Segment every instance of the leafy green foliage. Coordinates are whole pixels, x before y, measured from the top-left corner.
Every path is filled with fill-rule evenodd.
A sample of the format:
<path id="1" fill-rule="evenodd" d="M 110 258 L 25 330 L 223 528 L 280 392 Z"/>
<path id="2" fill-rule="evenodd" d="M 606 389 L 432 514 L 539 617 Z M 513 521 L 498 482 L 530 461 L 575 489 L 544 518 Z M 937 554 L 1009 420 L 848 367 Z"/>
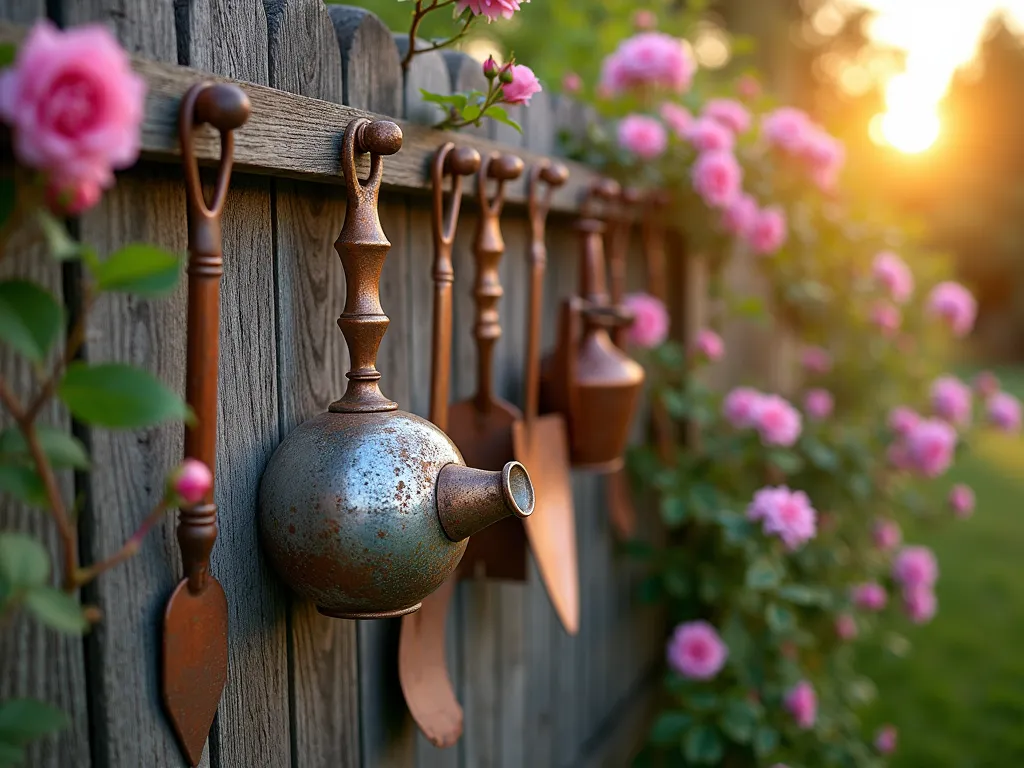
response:
<path id="1" fill-rule="evenodd" d="M 0 768 L 19 765 L 24 758 L 24 747 L 33 740 L 58 732 L 66 728 L 69 722 L 67 716 L 59 709 L 35 699 L 20 698 L 0 702 Z"/>
<path id="2" fill-rule="evenodd" d="M 99 290 L 108 291 L 127 292 L 146 297 L 161 297 L 173 291 L 178 282 L 182 261 L 180 257 L 154 246 L 136 243 L 124 247 L 113 253 L 104 261 L 98 263 L 92 268 Z"/>
<path id="3" fill-rule="evenodd" d="M 88 469 L 90 465 L 87 449 L 77 438 L 60 429 L 45 425 L 37 425 L 36 432 L 42 449 L 54 468 Z M 31 464 L 31 458 L 24 436 L 18 428 L 12 427 L 0 432 L 0 463 L 5 464 L 15 462 L 25 464 Z"/>
<path id="4" fill-rule="evenodd" d="M 49 292 L 37 284 L 26 280 L 14 279 L 0 282 L 0 340 L 35 363 L 42 363 L 50 349 L 58 337 L 63 326 L 63 309 Z"/>
<path id="5" fill-rule="evenodd" d="M 169 420 L 188 420 L 191 414 L 181 398 L 149 373 L 126 365 L 113 363 L 90 366 L 84 363 L 74 363 L 68 370 L 58 388 L 58 395 L 76 418 L 88 424 L 114 428 L 136 428 L 154 425 Z"/>

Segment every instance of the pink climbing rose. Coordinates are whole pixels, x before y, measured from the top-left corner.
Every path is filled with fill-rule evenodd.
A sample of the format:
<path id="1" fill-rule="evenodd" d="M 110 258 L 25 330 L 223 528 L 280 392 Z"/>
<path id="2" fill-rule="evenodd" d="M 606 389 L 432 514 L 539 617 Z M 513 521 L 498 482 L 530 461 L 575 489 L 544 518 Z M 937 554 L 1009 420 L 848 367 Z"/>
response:
<path id="1" fill-rule="evenodd" d="M 891 337 L 899 330 L 902 322 L 902 316 L 899 309 L 894 305 L 887 302 L 878 302 L 872 307 L 871 318 L 871 322 L 881 331 L 884 336 Z"/>
<path id="2" fill-rule="evenodd" d="M 735 143 L 734 136 L 728 129 L 718 122 L 706 117 L 702 117 L 692 121 L 685 131 L 684 138 L 688 141 L 700 152 L 709 152 L 719 150 L 732 150 Z"/>
<path id="3" fill-rule="evenodd" d="M 213 476 L 206 464 L 195 459 L 189 458 L 184 460 L 168 479 L 168 495 L 171 503 L 181 505 L 193 505 L 203 500 L 210 491 L 213 484 Z"/>
<path id="4" fill-rule="evenodd" d="M 859 585 L 854 588 L 852 594 L 852 598 L 855 605 L 859 608 L 869 611 L 876 612 L 884 609 L 888 601 L 888 596 L 884 587 L 878 583 L 872 582 L 868 582 Z"/>
<path id="5" fill-rule="evenodd" d="M 638 114 L 632 114 L 627 116 L 620 122 L 618 130 L 618 138 L 620 146 L 642 159 L 651 160 L 663 154 L 667 146 L 668 138 L 664 127 L 661 122 L 654 118 Z"/>
<path id="6" fill-rule="evenodd" d="M 757 78 L 748 74 L 740 77 L 737 82 L 736 89 L 740 97 L 746 101 L 750 101 L 758 98 L 762 92 L 762 88 L 760 83 Z"/>
<path id="7" fill-rule="evenodd" d="M 644 31 L 622 42 L 616 51 L 605 59 L 602 70 L 601 82 L 612 96 L 634 88 L 643 87 L 657 87 L 681 93 L 690 87 L 696 68 L 696 64 L 689 50 L 684 47 L 680 39 L 667 34 L 650 31 Z"/>
<path id="8" fill-rule="evenodd" d="M 936 419 L 922 419 L 911 429 L 906 438 L 907 455 L 911 466 L 924 476 L 934 478 L 943 474 L 952 463 L 957 442 L 956 430 L 946 422 Z"/>
<path id="9" fill-rule="evenodd" d="M 503 100 L 507 103 L 515 105 L 528 105 L 532 96 L 542 91 L 542 86 L 534 73 L 529 67 L 524 65 L 515 64 L 511 66 L 512 81 L 503 84 Z"/>
<path id="10" fill-rule="evenodd" d="M 900 304 L 905 303 L 912 295 L 914 288 L 914 280 L 913 275 L 906 263 L 895 253 L 888 251 L 883 251 L 876 255 L 873 263 L 872 274 L 875 280 L 886 290 L 893 301 Z"/>
<path id="11" fill-rule="evenodd" d="M 144 112 L 145 81 L 133 72 L 128 56 L 108 30 L 95 24 L 62 31 L 46 20 L 35 23 L 20 47 L 13 66 L 0 73 L 0 117 L 12 127 L 14 155 L 24 165 L 49 174 L 57 197 L 63 195 L 66 203 L 84 210 L 98 197 L 98 190 L 113 185 L 113 170 L 126 168 L 136 161 L 140 148 L 140 128 Z"/>
<path id="12" fill-rule="evenodd" d="M 903 592 L 903 607 L 908 617 L 914 624 L 925 624 L 933 619 L 937 611 L 937 598 L 933 589 L 929 586 L 905 588 Z"/>
<path id="13" fill-rule="evenodd" d="M 958 518 L 967 518 L 972 514 L 975 508 L 976 501 L 974 492 L 972 488 L 964 484 L 956 484 L 951 489 L 948 498 L 948 502 L 951 509 Z"/>
<path id="14" fill-rule="evenodd" d="M 801 360 L 804 369 L 810 373 L 819 374 L 826 374 L 831 371 L 833 363 L 831 354 L 825 348 L 814 346 L 809 346 L 804 348 L 802 353 Z"/>
<path id="15" fill-rule="evenodd" d="M 896 749 L 898 732 L 894 725 L 885 725 L 878 729 L 875 735 L 874 742 L 875 749 L 881 754 L 886 755 L 891 755 Z"/>
<path id="16" fill-rule="evenodd" d="M 817 718 L 817 697 L 813 688 L 808 681 L 804 680 L 796 684 L 785 696 L 785 706 L 800 729 L 807 730 L 813 727 Z"/>
<path id="17" fill-rule="evenodd" d="M 719 150 L 705 152 L 700 155 L 692 170 L 693 187 L 708 206 L 714 208 L 727 208 L 740 193 L 742 178 L 742 169 L 731 152 Z"/>
<path id="18" fill-rule="evenodd" d="M 761 521 L 764 534 L 777 536 L 785 545 L 788 550 L 794 551 L 817 535 L 817 513 L 806 494 L 801 491 L 793 491 L 784 485 L 776 488 L 766 487 L 756 492 L 752 501 L 747 510 L 747 518 L 753 521 Z"/>
<path id="19" fill-rule="evenodd" d="M 724 211 L 722 217 L 722 226 L 725 231 L 736 236 L 748 237 L 759 216 L 759 210 L 756 200 L 748 194 L 740 194 Z"/>
<path id="20" fill-rule="evenodd" d="M 970 387 L 954 376 L 941 376 L 933 382 L 930 393 L 932 409 L 936 416 L 954 425 L 965 425 L 970 421 L 972 406 L 972 393 Z"/>
<path id="21" fill-rule="evenodd" d="M 722 669 L 728 657 L 728 648 L 722 640 L 713 626 L 706 621 L 690 621 L 678 625 L 668 643 L 667 655 L 670 666 L 677 672 L 687 678 L 699 680 L 707 680 L 715 677 Z"/>
<path id="22" fill-rule="evenodd" d="M 48 208 L 57 216 L 71 216 L 79 214 L 96 205 L 101 197 L 102 190 L 99 184 L 90 179 L 71 179 L 66 182 L 62 181 L 59 174 L 51 175 L 47 183 L 46 192 L 46 201 Z"/>
<path id="23" fill-rule="evenodd" d="M 1006 392 L 998 392 L 989 398 L 986 408 L 989 422 L 1001 430 L 1008 432 L 1017 432 L 1021 430 L 1022 413 L 1021 402 L 1014 396 Z"/>
<path id="24" fill-rule="evenodd" d="M 801 154 L 810 167 L 810 175 L 815 184 L 823 191 L 829 191 L 834 188 L 846 160 L 846 150 L 843 143 L 818 126 L 811 125 L 805 136 L 805 143 L 801 150 Z"/>
<path id="25" fill-rule="evenodd" d="M 962 337 L 968 334 L 972 329 L 975 321 L 977 310 L 977 302 L 971 293 L 959 283 L 949 281 L 938 284 L 929 295 L 928 304 L 928 309 L 931 314 L 940 317 L 952 330 L 957 337 Z"/>
<path id="26" fill-rule="evenodd" d="M 737 387 L 728 393 L 723 402 L 723 414 L 727 421 L 734 427 L 740 429 L 755 426 L 758 406 L 763 395 L 757 390 L 747 387 Z"/>
<path id="27" fill-rule="evenodd" d="M 830 417 L 834 409 L 834 399 L 831 393 L 827 390 L 819 388 L 815 388 L 808 391 L 805 396 L 804 403 L 804 409 L 811 418 L 816 421 L 822 421 Z"/>
<path id="28" fill-rule="evenodd" d="M 799 437 L 802 430 L 802 419 L 799 411 L 783 398 L 774 394 L 761 396 L 756 405 L 754 416 L 754 424 L 760 435 L 763 445 L 789 447 L 793 445 Z"/>
<path id="29" fill-rule="evenodd" d="M 695 342 L 695 349 L 697 354 L 711 362 L 719 361 L 724 355 L 725 351 L 724 344 L 722 339 L 715 331 L 708 329 L 702 329 L 697 335 Z"/>
<path id="30" fill-rule="evenodd" d="M 902 586 L 904 590 L 922 587 L 933 587 L 938 577 L 938 563 L 931 549 L 924 546 L 905 546 L 897 555 L 893 562 L 892 573 L 894 580 Z"/>
<path id="31" fill-rule="evenodd" d="M 801 110 L 790 107 L 781 107 L 769 113 L 762 118 L 761 127 L 762 136 L 769 145 L 775 148 L 794 155 L 800 153 L 806 145 L 807 137 L 813 125 L 807 114 Z"/>
<path id="32" fill-rule="evenodd" d="M 876 521 L 872 530 L 872 536 L 875 546 L 882 551 L 889 551 L 895 549 L 902 542 L 902 533 L 899 525 L 895 521 L 882 519 Z"/>
<path id="33" fill-rule="evenodd" d="M 858 635 L 858 628 L 855 618 L 849 614 L 840 614 L 835 621 L 835 627 L 836 635 L 842 640 L 847 641 L 855 639 Z"/>
<path id="34" fill-rule="evenodd" d="M 488 23 L 499 18 L 511 19 L 515 13 L 521 9 L 521 0 L 458 0 L 455 8 L 460 13 L 468 8 L 473 15 L 486 17 Z"/>
<path id="35" fill-rule="evenodd" d="M 630 343 L 641 348 L 650 348 L 660 345 L 667 337 L 669 325 L 669 316 L 663 303 L 654 297 L 644 293 L 634 293 L 624 297 L 625 306 L 634 318 L 632 325 L 628 329 L 627 338 Z"/>
<path id="36" fill-rule="evenodd" d="M 1000 381 L 996 375 L 991 371 L 986 370 L 978 373 L 973 380 L 972 385 L 976 393 L 984 398 L 988 398 L 1000 391 L 1001 385 Z"/>
<path id="37" fill-rule="evenodd" d="M 911 431 L 921 421 L 921 417 L 913 410 L 906 406 L 897 406 L 890 411 L 888 418 L 888 422 L 889 429 L 897 435 L 903 437 L 907 436 Z"/>
<path id="38" fill-rule="evenodd" d="M 775 254 L 786 241 L 787 233 L 787 225 L 785 215 L 782 209 L 777 206 L 771 206 L 759 211 L 748 231 L 747 240 L 756 254 L 765 256 Z"/>
<path id="39" fill-rule="evenodd" d="M 684 107 L 678 104 L 671 102 L 663 102 L 659 109 L 659 114 L 661 118 L 676 136 L 680 138 L 684 138 L 688 129 L 693 122 L 693 118 L 690 112 Z"/>
<path id="40" fill-rule="evenodd" d="M 703 116 L 719 123 L 734 134 L 744 133 L 751 128 L 751 116 L 746 107 L 737 100 L 720 98 L 708 101 L 703 111 Z"/>

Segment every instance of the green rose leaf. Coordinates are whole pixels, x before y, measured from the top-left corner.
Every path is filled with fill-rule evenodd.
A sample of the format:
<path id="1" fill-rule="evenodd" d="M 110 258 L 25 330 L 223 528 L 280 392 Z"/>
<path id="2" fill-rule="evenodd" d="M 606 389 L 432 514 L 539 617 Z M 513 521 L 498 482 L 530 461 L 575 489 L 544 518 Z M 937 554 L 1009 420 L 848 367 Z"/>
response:
<path id="1" fill-rule="evenodd" d="M 803 441 L 803 449 L 811 463 L 816 468 L 826 472 L 834 472 L 839 466 L 839 457 L 837 453 L 819 440 L 812 438 L 808 438 Z"/>
<path id="2" fill-rule="evenodd" d="M 747 744 L 751 742 L 760 718 L 760 712 L 758 706 L 752 702 L 744 700 L 732 700 L 727 705 L 719 721 L 723 732 L 736 742 L 742 744 Z"/>
<path id="3" fill-rule="evenodd" d="M 38 540 L 27 534 L 10 532 L 0 532 L 0 576 L 13 588 L 32 588 L 45 585 L 50 573 L 50 559 L 48 551 Z"/>
<path id="4" fill-rule="evenodd" d="M 724 754 L 724 746 L 718 730 L 709 725 L 698 725 L 690 730 L 685 737 L 684 746 L 684 755 L 689 762 L 702 765 L 710 765 L 717 764 L 722 758 Z"/>
<path id="5" fill-rule="evenodd" d="M 169 420 L 189 420 L 190 411 L 181 398 L 149 373 L 128 365 L 111 363 L 92 366 L 82 363 L 75 363 L 70 366 L 58 389 L 58 395 L 77 419 L 91 425 L 113 428 L 137 428 L 150 426 Z"/>
<path id="6" fill-rule="evenodd" d="M 40 286 L 30 281 L 14 279 L 0 282 L 0 339 L 15 350 L 36 363 L 42 363 L 50 348 L 60 335 L 64 320 L 63 309 L 53 296 Z"/>
<path id="7" fill-rule="evenodd" d="M 33 506 L 46 506 L 46 496 L 44 486 L 41 479 L 34 469 L 26 466 L 14 465 L 0 465 L 0 492 L 8 493 L 26 504 Z"/>
<path id="8" fill-rule="evenodd" d="M 792 451 L 784 450 L 772 450 L 768 456 L 768 462 L 786 475 L 792 475 L 798 473 L 803 469 L 804 461 L 798 454 Z"/>
<path id="9" fill-rule="evenodd" d="M 654 744 L 663 745 L 674 744 L 679 742 L 683 732 L 692 724 L 693 718 L 685 712 L 679 711 L 668 711 L 660 714 L 651 729 L 649 739 Z"/>
<path id="10" fill-rule="evenodd" d="M 824 589 L 811 587 L 803 585 L 787 585 L 780 588 L 778 592 L 779 597 L 792 603 L 807 606 L 819 606 L 826 607 L 830 602 L 830 595 L 828 591 Z"/>
<path id="11" fill-rule="evenodd" d="M 67 634 L 83 634 L 89 626 L 79 603 L 75 597 L 55 588 L 43 586 L 32 589 L 26 593 L 25 604 L 28 609 L 38 620 L 54 629 Z"/>
<path id="12" fill-rule="evenodd" d="M 84 445 L 78 439 L 62 430 L 50 426 L 38 425 L 36 429 L 38 439 L 45 454 L 55 468 L 65 468 L 88 469 L 90 465 L 88 454 Z M 30 464 L 31 458 L 23 435 L 18 428 L 13 427 L 0 432 L 0 462 L 13 460 Z"/>
<path id="13" fill-rule="evenodd" d="M 70 720 L 63 711 L 47 703 L 33 699 L 23 698 L 0 702 L 0 743 L 15 746 L 22 746 L 40 737 L 62 730 L 68 726 Z M 4 756 L 0 751 L 0 760 Z"/>
<path id="14" fill-rule="evenodd" d="M 13 64 L 17 56 L 17 46 L 13 43 L 0 44 L 0 68 L 9 66 Z"/>
<path id="15" fill-rule="evenodd" d="M 103 291 L 127 292 L 148 297 L 161 297 L 173 291 L 179 280 L 182 260 L 179 256 L 152 245 L 136 243 L 126 246 L 111 254 L 109 258 L 95 265 L 93 269 L 98 288 Z"/>
<path id="16" fill-rule="evenodd" d="M 481 116 L 482 112 L 481 105 L 474 103 L 469 104 L 468 103 L 461 113 L 463 120 L 471 122 L 476 120 Z"/>
<path id="17" fill-rule="evenodd" d="M 63 222 L 44 209 L 40 209 L 36 213 L 37 221 L 48 246 L 51 257 L 57 261 L 65 261 L 77 259 L 81 255 L 83 247 L 70 236 Z"/>
<path id="18" fill-rule="evenodd" d="M 517 132 L 522 133 L 522 128 L 515 120 L 511 119 L 505 109 L 496 105 L 492 105 L 483 112 L 484 116 L 492 119 L 500 123 L 513 127 Z"/>
<path id="19" fill-rule="evenodd" d="M 778 634 L 786 634 L 792 631 L 796 625 L 796 618 L 793 612 L 789 609 L 774 603 L 770 603 L 765 610 L 765 616 L 767 624 L 772 631 Z"/>
<path id="20" fill-rule="evenodd" d="M 781 580 L 781 575 L 775 564 L 765 557 L 759 557 L 747 569 L 745 580 L 746 587 L 757 590 L 765 590 L 772 589 L 778 586 Z"/>
<path id="21" fill-rule="evenodd" d="M 779 732 L 772 728 L 765 726 L 761 726 L 755 733 L 753 742 L 754 750 L 759 757 L 766 757 L 775 751 L 779 744 L 780 739 Z"/>
<path id="22" fill-rule="evenodd" d="M 0 739 L 0 768 L 13 768 L 17 766 L 23 765 L 25 757 L 24 749 L 23 749 Z"/>
<path id="23" fill-rule="evenodd" d="M 683 499 L 676 496 L 665 496 L 661 499 L 660 506 L 660 512 L 663 522 L 670 527 L 677 527 L 687 520 L 688 512 L 686 503 Z"/>
<path id="24" fill-rule="evenodd" d="M 426 102 L 433 103 L 448 107 L 452 106 L 461 111 L 466 105 L 468 101 L 467 95 L 459 93 L 457 94 L 439 94 L 420 89 L 421 98 Z"/>

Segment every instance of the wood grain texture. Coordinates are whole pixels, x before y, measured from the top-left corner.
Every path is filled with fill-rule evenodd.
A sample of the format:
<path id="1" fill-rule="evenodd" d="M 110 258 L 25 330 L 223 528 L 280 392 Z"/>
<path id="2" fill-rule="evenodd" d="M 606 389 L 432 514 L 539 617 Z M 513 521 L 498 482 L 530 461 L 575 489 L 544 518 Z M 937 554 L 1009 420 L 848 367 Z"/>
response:
<path id="1" fill-rule="evenodd" d="M 341 53 L 345 85 L 344 104 L 357 109 L 393 116 L 401 116 L 402 108 L 403 79 L 397 49 L 390 31 L 375 15 L 363 9 L 333 4 L 328 10 L 333 23 Z"/>
<path id="2" fill-rule="evenodd" d="M 344 274 L 333 245 L 342 225 L 345 208 L 341 191 L 279 179 L 274 186 L 274 259 L 277 277 L 279 406 L 282 437 L 301 422 L 321 411 L 343 392 L 348 359 L 344 339 L 334 322 L 344 306 Z M 292 596 L 290 613 L 293 759 L 295 767 L 327 765 L 355 768 L 360 765 L 360 745 L 356 624 L 321 616 L 310 602 Z M 267 0 L 270 81 L 273 87 L 340 105 L 343 96 L 342 65 L 333 27 L 322 3 L 315 0 Z M 332 138 L 331 157 L 337 168 L 337 148 Z"/>
<path id="3" fill-rule="evenodd" d="M 69 716 L 70 726 L 56 736 L 33 742 L 27 749 L 26 764 L 40 768 L 86 768 L 92 764 L 89 749 L 86 677 L 82 639 L 61 634 L 49 629 L 23 611 L 0 630 L 0 700 L 25 697 L 41 700 L 61 709 Z M 49 291 L 59 302 L 63 303 L 61 265 L 50 258 L 44 243 L 34 225 L 28 225 L 13 234 L 6 246 L 4 259 L 0 267 L 0 279 L 29 279 Z M 61 552 L 55 524 L 47 514 L 3 494 L 0 498 L 0 532 L 18 531 L 32 535 L 46 547 L 54 564 L 61 563 Z M 4 345 L 0 350 L 0 376 L 24 404 L 36 395 L 39 386 L 31 364 Z M 65 410 L 55 401 L 44 408 L 38 422 L 70 432 L 70 421 Z M 74 497 L 74 483 L 70 471 L 57 474 L 61 496 L 70 503 Z M 0 416 L 0 429 L 14 426 L 5 410 Z M 62 353 L 62 344 L 57 344 L 51 359 Z"/>
<path id="4" fill-rule="evenodd" d="M 430 51 L 417 54 L 404 78 L 404 91 L 402 117 L 409 122 L 428 126 L 435 125 L 444 118 L 445 112 L 442 106 L 423 100 L 421 89 L 435 94 L 447 94 L 451 92 L 451 81 L 443 54 L 439 51 Z M 400 59 L 407 52 L 409 39 L 407 34 L 393 34 Z M 428 42 L 417 39 L 417 49 L 429 46 Z"/>
<path id="5" fill-rule="evenodd" d="M 270 180 L 235 175 L 224 208 L 222 223 L 224 263 L 221 291 L 217 482 L 220 532 L 211 568 L 224 587 L 229 608 L 229 673 L 214 730 L 213 763 L 218 766 L 249 765 L 290 765 L 286 611 L 285 592 L 263 558 L 255 526 L 257 490 L 264 466 L 279 439 Z M 260 0 L 197 0 L 178 13 L 178 53 L 189 57 L 182 63 L 223 76 L 266 84 L 269 76 L 267 19 Z"/>

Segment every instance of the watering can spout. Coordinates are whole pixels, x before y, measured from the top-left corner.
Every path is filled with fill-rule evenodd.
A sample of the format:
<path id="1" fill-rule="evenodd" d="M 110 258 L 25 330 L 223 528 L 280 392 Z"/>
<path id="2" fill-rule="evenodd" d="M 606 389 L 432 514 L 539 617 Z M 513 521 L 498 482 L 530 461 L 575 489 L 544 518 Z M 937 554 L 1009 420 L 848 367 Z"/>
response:
<path id="1" fill-rule="evenodd" d="M 487 471 L 449 463 L 439 473 L 436 488 L 437 514 L 447 537 L 454 542 L 460 541 L 509 516 L 523 519 L 534 513 L 535 491 L 526 468 L 520 462 L 510 461 L 499 471 Z"/>

